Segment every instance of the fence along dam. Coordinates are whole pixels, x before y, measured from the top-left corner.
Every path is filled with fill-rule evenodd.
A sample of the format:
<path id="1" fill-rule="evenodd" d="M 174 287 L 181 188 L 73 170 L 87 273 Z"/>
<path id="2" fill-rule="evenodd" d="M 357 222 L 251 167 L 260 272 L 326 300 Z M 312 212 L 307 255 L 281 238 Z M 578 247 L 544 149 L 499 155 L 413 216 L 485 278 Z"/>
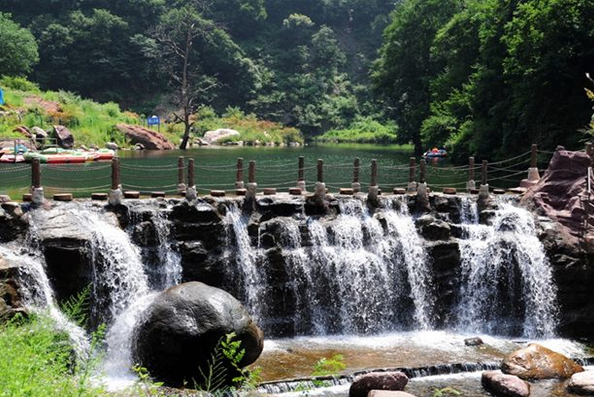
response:
<path id="1" fill-rule="evenodd" d="M 380 195 L 370 202 L 367 195 L 324 195 L 322 203 L 303 196 L 282 195 L 249 197 L 131 200 L 115 207 L 85 200 L 41 206 L 4 204 L 1 213 L 4 226 L 0 233 L 1 283 L 16 290 L 4 303 L 13 310 L 50 308 L 50 312 L 84 351 L 87 345 L 83 332 L 60 315 L 56 305 L 91 285 L 91 325 L 107 324 L 105 371 L 114 382 L 131 377 L 131 338 L 136 323 L 155 293 L 185 281 L 199 281 L 224 289 L 243 302 L 267 336 L 272 357 L 279 351 L 290 352 L 290 340 L 335 347 L 338 338 L 355 346 L 379 343 L 384 335 L 392 335 L 391 340 L 414 339 L 414 334 L 443 335 L 442 341 L 466 335 L 484 335 L 497 338 L 550 339 L 560 335 L 579 336 L 589 333 L 588 319 L 577 308 L 584 296 L 574 282 L 579 270 L 568 276 L 566 262 L 582 260 L 556 238 L 556 223 L 523 207 L 516 196 L 492 196 L 428 194 L 424 203 L 418 194 Z M 454 355 L 455 361 L 488 361 L 492 356 Z M 419 368 L 426 347 L 421 346 L 407 366 Z M 301 374 L 297 372 L 272 374 L 270 380 Z M 427 360 L 450 361 L 428 353 Z M 570 343 L 568 355 L 580 350 Z"/>

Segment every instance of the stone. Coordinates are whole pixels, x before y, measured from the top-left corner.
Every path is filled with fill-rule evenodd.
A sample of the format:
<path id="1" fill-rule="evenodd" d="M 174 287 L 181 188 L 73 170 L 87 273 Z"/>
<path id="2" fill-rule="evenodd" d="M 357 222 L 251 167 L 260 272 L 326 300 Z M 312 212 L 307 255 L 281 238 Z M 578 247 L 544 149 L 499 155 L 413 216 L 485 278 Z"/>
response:
<path id="1" fill-rule="evenodd" d="M 231 129 L 219 129 L 212 131 L 207 131 L 201 139 L 209 145 L 217 143 L 225 138 L 236 136 L 240 136 L 240 133 L 238 131 Z"/>
<path id="2" fill-rule="evenodd" d="M 340 188 L 339 193 L 339 194 L 344 195 L 353 195 L 354 193 L 354 189 L 350 188 Z"/>
<path id="3" fill-rule="evenodd" d="M 394 188 L 393 190 L 393 194 L 398 195 L 402 195 L 406 194 L 406 189 L 404 188 Z"/>
<path id="4" fill-rule="evenodd" d="M 125 191 L 124 194 L 124 198 L 131 199 L 139 199 L 140 197 L 140 192 L 136 191 Z"/>
<path id="5" fill-rule="evenodd" d="M 227 193 L 223 190 L 211 190 L 210 193 L 211 196 L 214 197 L 224 197 L 226 194 Z"/>
<path id="6" fill-rule="evenodd" d="M 567 386 L 569 390 L 575 393 L 579 394 L 590 395 L 594 395 L 594 371 L 586 371 L 577 373 L 571 376 L 570 380 Z"/>
<path id="7" fill-rule="evenodd" d="M 70 193 L 61 193 L 59 194 L 54 194 L 53 199 L 55 201 L 57 201 L 68 202 L 73 200 L 73 195 Z"/>
<path id="8" fill-rule="evenodd" d="M 236 189 L 235 194 L 236 192 L 236 196 L 245 196 L 247 193 L 247 189 Z"/>
<path id="9" fill-rule="evenodd" d="M 74 138 L 71 132 L 65 126 L 57 125 L 53 125 L 53 133 L 56 140 L 57 145 L 65 149 L 72 149 L 74 146 Z"/>
<path id="10" fill-rule="evenodd" d="M 166 193 L 162 191 L 153 191 L 155 192 L 151 192 L 151 197 L 154 198 L 164 198 L 166 197 Z"/>
<path id="11" fill-rule="evenodd" d="M 506 397 L 528 397 L 530 394 L 530 385 L 518 377 L 517 376 L 504 374 L 499 371 L 487 371 L 482 373 L 481 380 L 483 387 L 497 396 Z"/>
<path id="12" fill-rule="evenodd" d="M 277 193 L 277 189 L 275 188 L 264 188 L 263 190 L 263 194 L 266 195 L 276 195 Z"/>
<path id="13" fill-rule="evenodd" d="M 31 131 L 28 127 L 24 126 L 18 126 L 12 131 L 20 133 L 23 136 L 29 140 L 32 140 L 34 137 Z"/>
<path id="14" fill-rule="evenodd" d="M 289 190 L 289 194 L 295 196 L 301 196 L 302 194 L 302 189 L 298 187 L 294 188 L 290 188 Z"/>
<path id="15" fill-rule="evenodd" d="M 403 391 L 408 382 L 408 378 L 403 372 L 374 372 L 362 375 L 356 377 L 350 387 L 349 392 L 349 397 L 366 397 L 370 391 L 374 390 L 393 391 Z"/>
<path id="16" fill-rule="evenodd" d="M 377 390 L 373 390 L 368 393 L 367 397 L 417 397 L 409 393 L 402 391 L 389 391 Z"/>
<path id="17" fill-rule="evenodd" d="M 562 226 L 559 230 L 563 237 L 568 243 L 591 254 L 594 253 L 594 239 L 589 237 L 594 237 L 594 215 L 587 218 L 580 199 L 585 193 L 588 168 L 591 164 L 591 159 L 586 153 L 569 151 L 559 148 L 555 152 L 546 172 L 535 185 L 526 192 L 520 203 L 529 204 L 541 209 L 546 216 L 560 223 Z M 584 223 L 587 219 L 589 226 L 589 232 L 583 237 Z M 594 174 L 591 181 L 594 185 Z"/>
<path id="18" fill-rule="evenodd" d="M 416 227 L 418 228 L 420 233 L 425 239 L 433 241 L 444 240 L 448 240 L 451 236 L 451 229 L 450 225 L 446 222 L 441 220 L 436 219 L 432 216 L 428 215 L 425 215 L 417 219 L 416 223 Z"/>
<path id="19" fill-rule="evenodd" d="M 119 149 L 119 146 L 114 142 L 107 142 L 105 145 L 106 148 L 115 151 Z"/>
<path id="20" fill-rule="evenodd" d="M 164 135 L 150 129 L 140 126 L 120 123 L 116 125 L 116 129 L 125 135 L 126 138 L 134 145 L 141 144 L 146 150 L 171 150 L 176 148 Z"/>
<path id="21" fill-rule="evenodd" d="M 22 201 L 25 202 L 31 202 L 32 200 L 32 194 L 28 193 L 22 195 Z"/>
<path id="22" fill-rule="evenodd" d="M 39 141 L 43 141 L 48 137 L 48 133 L 43 129 L 39 127 L 35 126 L 33 127 L 32 128 L 32 132 L 35 136 L 35 138 Z"/>
<path id="23" fill-rule="evenodd" d="M 141 151 L 146 149 L 144 145 L 140 143 L 136 143 L 133 148 L 133 149 L 137 151 Z"/>
<path id="24" fill-rule="evenodd" d="M 452 187 L 446 187 L 443 189 L 443 193 L 449 195 L 456 195 L 457 193 L 457 189 Z"/>
<path id="25" fill-rule="evenodd" d="M 154 378 L 172 386 L 182 386 L 186 380 L 193 386 L 193 379 L 199 383 L 202 379 L 200 369 L 206 372 L 211 355 L 221 339 L 230 333 L 234 333 L 236 340 L 241 341 L 241 348 L 245 349 L 245 354 L 239 365 L 243 367 L 252 363 L 259 357 L 263 348 L 263 333 L 253 321 L 247 311 L 238 300 L 226 292 L 199 282 L 189 282 L 171 288 L 158 295 L 143 314 L 133 338 L 133 346 L 134 356 L 138 363 L 147 369 Z M 226 362 L 228 373 L 227 383 L 231 383 L 231 379 L 236 374 Z"/>
<path id="26" fill-rule="evenodd" d="M 565 356 L 555 352 L 538 344 L 533 343 L 524 348 L 513 352 L 504 358 L 501 367 L 503 373 L 517 376 L 523 379 L 529 380 L 546 379 L 565 379 L 570 378 L 573 374 L 585 371 L 581 366 Z"/>
<path id="27" fill-rule="evenodd" d="M 108 197 L 108 194 L 106 193 L 93 193 L 91 194 L 91 198 L 92 200 L 101 201 L 106 201 Z"/>
<path id="28" fill-rule="evenodd" d="M 0 203 L 4 203 L 12 201 L 11 200 L 11 199 L 9 195 L 0 195 Z"/>
<path id="29" fill-rule="evenodd" d="M 502 195 L 506 193 L 505 189 L 493 189 L 493 194 L 498 195 Z"/>
<path id="30" fill-rule="evenodd" d="M 471 337 L 473 338 L 468 338 L 464 340 L 465 345 L 468 346 L 479 346 L 485 343 L 483 341 L 480 337 Z"/>

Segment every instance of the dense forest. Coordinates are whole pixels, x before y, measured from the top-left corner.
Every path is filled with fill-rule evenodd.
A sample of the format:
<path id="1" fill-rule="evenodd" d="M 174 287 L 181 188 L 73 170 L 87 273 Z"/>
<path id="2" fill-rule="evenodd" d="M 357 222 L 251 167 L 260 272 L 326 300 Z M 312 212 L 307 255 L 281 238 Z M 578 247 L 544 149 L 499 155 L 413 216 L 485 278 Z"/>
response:
<path id="1" fill-rule="evenodd" d="M 70 91 L 102 102 L 111 101 L 140 114 L 176 115 L 175 120 L 189 125 L 205 107 L 221 115 L 232 108 L 293 127 L 312 137 L 328 131 L 356 131 L 369 137 L 374 131 L 403 143 L 413 142 L 418 152 L 432 145 L 444 145 L 460 159 L 470 154 L 493 158 L 523 151 L 534 141 L 549 149 L 561 144 L 576 148 L 592 134 L 587 130 L 593 108 L 584 88 L 593 88 L 585 73 L 594 72 L 594 0 L 149 0 L 0 0 L 0 75 L 24 75 L 45 89 Z"/>

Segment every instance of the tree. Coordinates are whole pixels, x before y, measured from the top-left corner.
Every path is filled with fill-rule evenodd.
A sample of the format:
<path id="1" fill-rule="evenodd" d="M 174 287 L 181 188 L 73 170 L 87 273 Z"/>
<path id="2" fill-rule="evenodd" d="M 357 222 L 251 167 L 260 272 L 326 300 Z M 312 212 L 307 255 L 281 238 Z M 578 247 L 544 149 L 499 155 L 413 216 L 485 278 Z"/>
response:
<path id="1" fill-rule="evenodd" d="M 32 70 L 33 66 L 39 61 L 38 47 L 34 37 L 29 30 L 21 27 L 11 19 L 11 15 L 0 13 L 0 75 L 20 76 L 29 74 Z"/>
<path id="2" fill-rule="evenodd" d="M 376 91 L 384 97 L 391 108 L 399 128 L 399 139 L 403 142 L 412 141 L 415 146 L 415 151 L 420 154 L 423 150 L 420 133 L 423 120 L 429 115 L 431 98 L 430 83 L 442 68 L 431 56 L 431 50 L 436 34 L 462 6 L 463 0 L 406 0 L 398 5 L 392 16 L 392 21 L 384 33 L 384 43 L 380 51 L 380 56 L 373 67 L 373 80 Z"/>
<path id="3" fill-rule="evenodd" d="M 195 41 L 198 37 L 207 34 L 207 29 L 213 26 L 211 22 L 204 20 L 198 11 L 194 6 L 188 4 L 178 9 L 173 9 L 162 16 L 161 21 L 155 32 L 155 38 L 163 47 L 164 52 L 163 59 L 169 61 L 162 63 L 173 84 L 177 86 L 178 92 L 177 104 L 181 107 L 181 115 L 174 112 L 176 120 L 182 122 L 184 126 L 184 132 L 179 149 L 185 150 L 188 143 L 192 124 L 190 117 L 197 108 L 198 92 L 196 81 L 200 77 L 195 75 L 190 67 L 192 63 L 197 57 L 195 50 Z M 203 91 L 216 84 L 211 82 L 210 86 L 202 87 Z"/>

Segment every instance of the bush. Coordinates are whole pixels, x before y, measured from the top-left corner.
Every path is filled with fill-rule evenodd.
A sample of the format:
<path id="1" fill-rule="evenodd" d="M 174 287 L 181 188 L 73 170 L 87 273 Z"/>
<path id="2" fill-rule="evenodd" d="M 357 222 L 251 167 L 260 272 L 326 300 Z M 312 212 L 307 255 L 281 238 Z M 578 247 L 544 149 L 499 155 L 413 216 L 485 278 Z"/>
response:
<path id="1" fill-rule="evenodd" d="M 316 138 L 316 141 L 323 142 L 336 142 L 365 143 L 392 143 L 396 142 L 398 137 L 397 132 L 397 128 L 395 124 L 390 122 L 383 124 L 371 118 L 361 118 L 352 123 L 347 129 L 331 130 Z"/>
<path id="2" fill-rule="evenodd" d="M 38 85 L 29 81 L 25 78 L 19 77 L 15 77 L 5 76 L 0 79 L 0 87 L 6 88 L 14 90 L 28 92 L 32 92 L 36 93 L 40 92 Z"/>

